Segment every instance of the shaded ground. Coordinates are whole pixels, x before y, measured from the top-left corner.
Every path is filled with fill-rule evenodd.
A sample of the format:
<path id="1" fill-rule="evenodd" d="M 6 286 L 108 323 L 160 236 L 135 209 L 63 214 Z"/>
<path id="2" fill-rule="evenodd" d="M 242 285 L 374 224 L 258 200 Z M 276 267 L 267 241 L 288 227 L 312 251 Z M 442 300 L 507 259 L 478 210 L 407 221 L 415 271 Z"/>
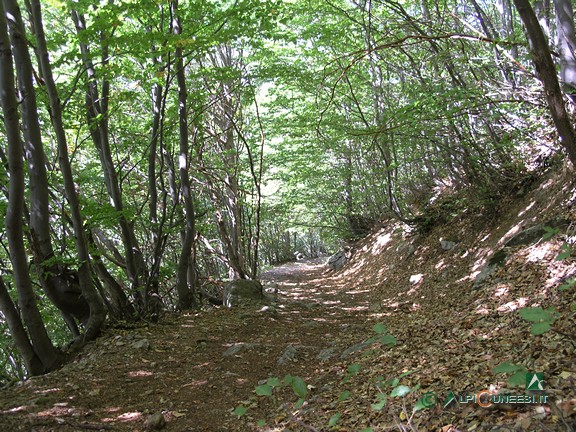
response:
<path id="1" fill-rule="evenodd" d="M 37 377 L 0 393 L 0 430 L 50 431 L 103 430 L 131 431 L 142 430 L 148 414 L 162 412 L 167 420 L 166 431 L 209 431 L 246 430 L 229 412 L 240 400 L 247 399 L 261 380 L 290 373 L 307 379 L 316 374 L 317 356 L 322 349 L 335 346 L 342 350 L 369 330 L 369 325 L 355 311 L 366 307 L 364 299 L 348 298 L 347 294 L 324 288 L 319 279 L 328 269 L 321 263 L 313 262 L 282 266 L 262 276 L 264 280 L 277 283 L 279 303 L 276 312 L 260 311 L 256 308 L 212 310 L 195 314 L 165 317 L 162 324 L 128 329 L 110 329 L 104 336 L 88 346 L 74 362 L 63 369 L 42 377 Z"/>
<path id="2" fill-rule="evenodd" d="M 555 259 L 574 235 L 574 186 L 566 180 L 545 178 L 539 187 L 521 199 L 512 200 L 496 212 L 467 211 L 451 217 L 448 224 L 438 226 L 425 235 L 416 235 L 400 224 L 389 223 L 354 246 L 351 262 L 340 272 L 329 271 L 322 261 L 306 261 L 278 267 L 261 276 L 267 287 L 278 287 L 277 304 L 269 308 L 213 309 L 194 314 L 166 316 L 161 324 L 122 329 L 115 327 L 85 349 L 73 363 L 58 371 L 0 391 L 0 431 L 77 431 L 90 430 L 145 431 L 150 414 L 162 413 L 166 421 L 163 431 L 321 431 L 408 430 L 431 431 L 574 431 L 576 427 L 576 359 L 574 341 L 576 292 L 574 285 L 558 289 L 576 275 L 576 258 Z M 527 394 L 523 386 L 513 388 L 508 380 L 512 374 L 496 374 L 494 367 L 504 362 L 545 374 L 544 392 L 528 393 L 549 396 L 547 403 L 508 403 L 482 407 L 472 402 L 442 406 L 450 391 L 458 395 L 474 395 L 483 390 L 512 396 Z M 519 232 L 557 216 L 570 221 L 568 228 L 549 239 L 503 247 Z M 519 317 L 518 309 L 528 306 L 554 307 L 560 314 L 552 331 L 540 336 L 530 335 L 530 324 Z M 306 381 L 306 403 L 294 405 L 298 398 L 289 386 L 274 389 L 272 397 L 257 396 L 253 390 L 273 376 L 280 379 L 267 382 L 277 384 L 289 373 Z M 480 284 L 474 281 L 496 253 L 504 253 L 502 264 Z M 424 393 L 438 398 L 437 406 L 413 413 L 412 409 Z M 375 330 L 395 337 L 395 346 L 368 339 L 376 335 Z M 403 397 L 388 397 L 398 384 L 412 391 Z M 238 418 L 232 411 L 240 405 L 248 410 Z M 454 243 L 447 250 L 443 241 Z"/>

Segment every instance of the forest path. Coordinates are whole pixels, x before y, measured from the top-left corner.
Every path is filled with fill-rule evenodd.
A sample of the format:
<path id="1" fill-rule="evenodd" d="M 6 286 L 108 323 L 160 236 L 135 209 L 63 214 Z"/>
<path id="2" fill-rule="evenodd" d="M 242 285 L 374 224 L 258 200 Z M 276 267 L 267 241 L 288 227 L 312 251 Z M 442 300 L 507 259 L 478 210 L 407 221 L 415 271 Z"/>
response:
<path id="1" fill-rule="evenodd" d="M 138 431 L 155 427 L 146 423 L 154 413 L 162 413 L 167 422 L 162 431 L 245 431 L 247 426 L 232 415 L 231 410 L 243 402 L 248 406 L 253 400 L 255 387 L 270 377 L 283 377 L 289 373 L 308 380 L 325 370 L 331 359 L 339 359 L 345 349 L 364 339 L 370 327 L 359 311 L 369 307 L 363 292 L 351 292 L 337 283 L 322 260 L 310 260 L 277 267 L 261 275 L 265 284 L 278 286 L 278 304 L 271 309 L 247 308 L 217 309 L 195 313 L 167 316 L 161 323 L 122 329 L 114 328 L 107 330 L 103 336 L 89 345 L 75 360 L 62 369 L 45 376 L 33 378 L 21 385 L 0 391 L 0 430 L 45 431 L 70 431 L 93 430 Z"/>

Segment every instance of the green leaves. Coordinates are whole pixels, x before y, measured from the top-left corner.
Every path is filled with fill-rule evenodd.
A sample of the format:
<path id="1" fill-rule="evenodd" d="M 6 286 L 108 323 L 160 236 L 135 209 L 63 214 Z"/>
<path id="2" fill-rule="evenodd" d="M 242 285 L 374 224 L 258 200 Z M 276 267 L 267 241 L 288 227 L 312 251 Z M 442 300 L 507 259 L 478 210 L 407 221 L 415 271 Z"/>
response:
<path id="1" fill-rule="evenodd" d="M 292 389 L 296 395 L 303 399 L 306 398 L 308 390 L 305 381 L 301 378 L 297 376 L 294 377 L 289 375 L 284 379 L 285 384 L 290 385 Z"/>
<path id="2" fill-rule="evenodd" d="M 534 323 L 531 328 L 531 333 L 534 335 L 540 335 L 545 333 L 550 330 L 552 325 L 555 320 L 559 315 L 553 308 L 544 309 L 540 307 L 533 307 L 531 308 L 524 308 L 519 310 L 519 313 L 522 318 L 526 320 Z"/>
<path id="3" fill-rule="evenodd" d="M 562 252 L 557 255 L 555 259 L 558 261 L 561 261 L 567 258 L 571 255 L 572 251 L 572 247 L 568 244 L 567 243 L 563 243 L 561 247 Z"/>
<path id="4" fill-rule="evenodd" d="M 373 331 L 378 334 L 380 335 L 386 333 L 387 331 L 386 327 L 382 323 L 378 323 L 373 326 Z"/>
<path id="5" fill-rule="evenodd" d="M 256 394 L 260 396 L 271 396 L 272 394 L 273 387 L 267 384 L 259 386 L 258 385 L 255 389 Z"/>
<path id="6" fill-rule="evenodd" d="M 234 409 L 232 413 L 238 417 L 240 418 L 246 414 L 248 410 L 247 408 L 241 405 Z"/>
<path id="7" fill-rule="evenodd" d="M 504 362 L 493 368 L 493 372 L 499 374 L 509 374 L 511 375 L 508 380 L 509 385 L 513 387 L 519 387 L 525 384 L 527 370 L 524 366 L 511 363 L 507 362 Z"/>

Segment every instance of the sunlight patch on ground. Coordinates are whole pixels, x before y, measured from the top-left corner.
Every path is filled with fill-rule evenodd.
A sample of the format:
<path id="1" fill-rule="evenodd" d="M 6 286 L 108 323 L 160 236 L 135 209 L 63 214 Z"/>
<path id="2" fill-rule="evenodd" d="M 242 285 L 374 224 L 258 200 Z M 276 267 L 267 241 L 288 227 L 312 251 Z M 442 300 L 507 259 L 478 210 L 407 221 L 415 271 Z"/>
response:
<path id="1" fill-rule="evenodd" d="M 138 371 L 132 371 L 128 373 L 128 376 L 132 378 L 137 377 L 145 377 L 152 376 L 153 374 L 153 373 L 149 371 L 140 370 Z"/>
<path id="2" fill-rule="evenodd" d="M 548 257 L 553 254 L 553 243 L 549 242 L 539 244 L 535 245 L 530 248 L 527 257 L 527 261 L 532 262 L 538 262 Z"/>
<path id="3" fill-rule="evenodd" d="M 204 380 L 206 379 L 202 380 L 196 380 L 182 385 L 182 388 L 187 387 L 200 387 L 208 384 L 208 380 Z"/>
<path id="4" fill-rule="evenodd" d="M 498 313 L 499 312 L 512 312 L 517 310 L 526 306 L 528 302 L 528 298 L 519 298 L 519 299 L 506 303 L 497 308 Z"/>
<path id="5" fill-rule="evenodd" d="M 61 388 L 55 387 L 53 388 L 44 389 L 40 390 L 37 390 L 33 393 L 40 394 L 44 394 L 61 392 L 62 390 Z"/>
<path id="6" fill-rule="evenodd" d="M 525 215 L 536 203 L 536 202 L 534 199 L 528 206 L 518 213 L 518 217 L 521 217 Z"/>
<path id="7" fill-rule="evenodd" d="M 372 245 L 370 252 L 374 255 L 380 254 L 383 250 L 386 245 L 391 241 L 392 237 L 390 233 L 386 233 L 386 234 L 378 236 L 376 240 Z"/>
<path id="8" fill-rule="evenodd" d="M 51 408 L 37 413 L 38 417 L 45 417 L 64 416 L 73 414 L 77 410 L 72 407 L 68 407 L 68 403 L 58 403 Z"/>
<path id="9" fill-rule="evenodd" d="M 480 273 L 480 271 L 476 271 L 467 276 L 465 276 L 456 280 L 457 283 L 464 283 L 475 279 L 478 274 Z"/>
<path id="10" fill-rule="evenodd" d="M 341 301 L 337 300 L 331 301 L 326 300 L 326 301 L 321 302 L 325 305 L 337 305 L 341 304 Z"/>
<path id="11" fill-rule="evenodd" d="M 369 307 L 367 306 L 358 306 L 354 307 L 343 307 L 342 310 L 347 311 L 365 311 L 369 309 Z"/>
<path id="12" fill-rule="evenodd" d="M 7 410 L 1 411 L 0 412 L 1 413 L 14 413 L 23 412 L 27 410 L 28 406 L 24 405 L 21 405 Z"/>
<path id="13" fill-rule="evenodd" d="M 503 235 L 501 239 L 499 240 L 498 245 L 500 247 L 504 245 L 509 239 L 523 230 L 524 220 L 522 220 L 511 228 L 507 233 Z"/>
<path id="14" fill-rule="evenodd" d="M 486 305 L 480 305 L 476 307 L 476 313 L 480 315 L 488 315 L 490 312 Z"/>
<path id="15" fill-rule="evenodd" d="M 424 274 L 416 274 L 410 276 L 409 280 L 411 284 L 416 285 L 420 284 L 423 280 L 424 276 Z"/>
<path id="16" fill-rule="evenodd" d="M 354 295 L 356 295 L 364 293 L 369 293 L 373 291 L 370 289 L 366 289 L 364 290 L 358 290 L 350 291 L 346 291 L 345 294 Z"/>
<path id="17" fill-rule="evenodd" d="M 111 419 L 107 421 L 114 421 L 131 422 L 139 420 L 142 418 L 142 413 L 138 412 L 128 412 L 120 415 L 115 419 Z M 108 419 L 104 419 L 105 422 Z"/>
<path id="18" fill-rule="evenodd" d="M 405 293 L 407 294 L 405 295 L 413 295 L 417 293 L 419 286 L 418 284 L 417 286 L 413 287 Z"/>
<path id="19" fill-rule="evenodd" d="M 500 297 L 505 296 L 509 293 L 509 287 L 505 285 L 501 285 L 497 287 L 494 294 L 496 297 Z"/>

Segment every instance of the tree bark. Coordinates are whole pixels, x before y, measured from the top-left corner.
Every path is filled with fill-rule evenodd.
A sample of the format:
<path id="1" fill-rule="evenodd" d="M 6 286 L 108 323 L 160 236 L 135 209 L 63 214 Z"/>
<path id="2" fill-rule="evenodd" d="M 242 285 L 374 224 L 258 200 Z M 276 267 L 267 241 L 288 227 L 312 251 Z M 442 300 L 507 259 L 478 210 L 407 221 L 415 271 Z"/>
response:
<path id="1" fill-rule="evenodd" d="M 4 117 L 6 137 L 8 143 L 9 185 L 9 195 L 7 212 L 5 221 L 15 284 L 18 292 L 18 302 L 23 319 L 29 334 L 32 346 L 42 365 L 34 364 L 29 373 L 34 375 L 49 371 L 55 368 L 60 363 L 60 355 L 53 345 L 47 333 L 37 305 L 28 269 L 28 261 L 25 247 L 22 217 L 24 208 L 25 185 L 24 178 L 23 145 L 20 135 L 20 128 L 11 48 L 7 30 L 7 24 L 4 3 L 0 1 L 0 96 Z"/>
<path id="2" fill-rule="evenodd" d="M 574 14 L 571 0 L 554 0 L 556 12 L 557 34 L 557 45 L 560 56 L 560 80 L 565 92 L 574 98 L 576 95 L 576 59 L 575 55 L 576 49 L 576 36 L 574 24 Z"/>
<path id="3" fill-rule="evenodd" d="M 105 320 L 105 313 L 102 302 L 94 286 L 90 264 L 90 259 L 83 222 L 69 158 L 67 141 L 62 116 L 62 107 L 54 79 L 50 62 L 42 19 L 40 0 L 31 0 L 31 12 L 37 43 L 37 52 L 38 60 L 46 86 L 49 99 L 51 120 L 54 128 L 58 147 L 58 161 L 63 176 L 66 195 L 71 211 L 71 219 L 73 225 L 79 264 L 78 271 L 79 284 L 83 297 L 88 304 L 90 312 L 83 339 L 87 341 L 95 338 L 99 332 Z"/>
<path id="4" fill-rule="evenodd" d="M 41 360 L 35 352 L 31 342 L 28 336 L 15 306 L 9 294 L 3 279 L 0 276 L 0 309 L 5 319 L 17 349 L 21 356 L 27 371 L 32 375 L 42 374 L 45 370 Z"/>
<path id="5" fill-rule="evenodd" d="M 185 220 L 185 228 L 182 240 L 182 247 L 178 263 L 177 276 L 178 308 L 182 310 L 192 307 L 194 303 L 193 289 L 196 282 L 194 263 L 192 262 L 195 232 L 195 212 L 188 170 L 189 164 L 189 145 L 187 113 L 187 100 L 188 94 L 186 84 L 182 48 L 176 47 L 176 69 L 178 88 L 179 116 L 179 173 L 181 193 L 184 204 Z M 171 5 L 172 31 L 176 35 L 180 35 L 182 31 L 181 25 L 178 15 L 178 0 L 172 0 Z"/>
<path id="6" fill-rule="evenodd" d="M 18 87 L 21 100 L 22 125 L 25 153 L 28 164 L 28 173 L 30 188 L 30 237 L 36 265 L 42 285 L 48 297 L 61 311 L 74 336 L 79 336 L 78 328 L 72 317 L 76 317 L 81 322 L 87 321 L 89 316 L 89 307 L 78 286 L 67 277 L 69 273 L 64 266 L 56 262 L 50 232 L 49 193 L 44 151 L 33 78 L 32 66 L 27 44 L 25 28 L 22 19 L 20 9 L 16 0 L 3 0 L 6 12 L 11 18 L 9 22 L 10 34 L 18 79 Z"/>
<path id="7" fill-rule="evenodd" d="M 542 81 L 547 102 L 562 145 L 566 150 L 571 163 L 576 166 L 576 136 L 569 117 L 566 110 L 564 101 L 556 73 L 556 70 L 542 30 L 540 26 L 537 18 L 530 4 L 529 0 L 514 0 L 515 6 L 526 28 L 531 47 L 532 58 L 539 78 Z"/>
<path id="8" fill-rule="evenodd" d="M 134 232 L 133 225 L 125 216 L 123 200 L 114 163 L 110 146 L 108 123 L 108 102 L 110 83 L 105 79 L 102 84 L 102 95 L 99 94 L 95 68 L 92 62 L 88 46 L 80 41 L 81 54 L 87 77 L 87 84 L 86 101 L 88 122 L 92 139 L 99 155 L 104 175 L 107 190 L 118 215 L 125 251 L 128 277 L 131 284 L 131 289 L 138 298 L 138 307 L 145 313 L 146 303 L 145 282 L 147 278 L 145 261 Z M 71 13 L 78 36 L 86 29 L 85 18 L 74 9 Z M 108 62 L 108 50 L 105 40 L 102 44 L 102 61 L 104 65 Z"/>

